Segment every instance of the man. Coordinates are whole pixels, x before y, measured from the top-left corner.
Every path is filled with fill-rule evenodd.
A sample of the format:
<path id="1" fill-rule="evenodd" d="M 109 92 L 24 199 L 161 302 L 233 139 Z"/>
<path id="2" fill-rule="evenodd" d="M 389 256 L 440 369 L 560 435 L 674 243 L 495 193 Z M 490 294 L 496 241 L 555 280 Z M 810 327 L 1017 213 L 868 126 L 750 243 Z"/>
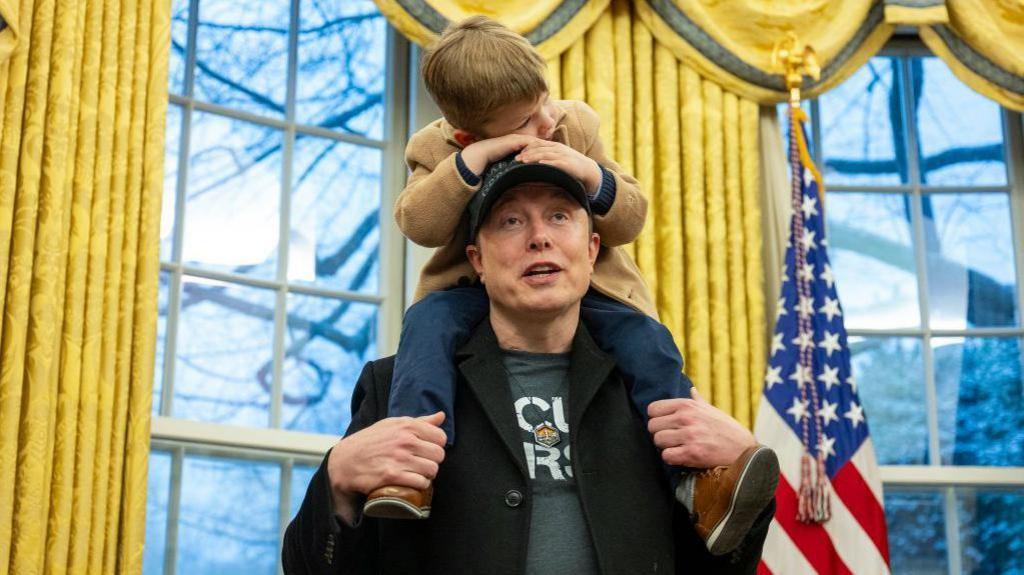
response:
<path id="1" fill-rule="evenodd" d="M 553 166 L 520 164 L 509 169 L 487 171 L 484 185 L 469 206 L 471 244 L 466 251 L 490 298 L 490 313 L 458 356 L 460 376 L 454 412 L 460 428 L 458 441 L 446 451 L 441 413 L 419 418 L 386 418 L 393 357 L 367 364 L 353 396 L 353 420 L 346 436 L 334 446 L 311 481 L 303 505 L 286 532 L 283 553 L 285 571 L 291 573 L 753 573 L 775 505 L 735 504 L 753 513 L 746 524 L 753 524 L 736 550 L 717 558 L 709 553 L 694 529 L 717 519 L 732 510 L 705 509 L 682 493 L 674 497 L 662 464 L 707 468 L 731 463 L 757 447 L 750 432 L 699 398 L 661 400 L 650 405 L 648 423 L 635 408 L 612 360 L 597 347 L 580 321 L 580 301 L 587 292 L 601 240 L 594 232 L 583 187 Z M 433 480 L 433 500 L 419 503 L 431 510 L 428 521 L 383 520 L 360 516 L 364 495 L 385 484 L 422 490 Z M 773 493 L 778 463 L 757 469 L 761 492 Z M 706 481 L 739 482 L 729 471 L 707 475 Z"/>

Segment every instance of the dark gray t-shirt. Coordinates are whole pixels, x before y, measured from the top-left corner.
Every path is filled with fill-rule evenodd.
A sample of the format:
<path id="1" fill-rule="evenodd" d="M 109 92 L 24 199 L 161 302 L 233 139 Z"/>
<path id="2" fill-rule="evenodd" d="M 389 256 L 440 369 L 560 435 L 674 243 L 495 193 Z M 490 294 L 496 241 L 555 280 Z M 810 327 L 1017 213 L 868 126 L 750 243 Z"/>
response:
<path id="1" fill-rule="evenodd" d="M 508 373 L 509 384 L 526 460 L 531 479 L 532 509 L 526 571 L 529 575 L 578 573 L 582 574 L 598 572 L 592 541 L 582 509 L 570 460 L 570 431 L 568 422 L 569 354 L 544 354 L 505 350 L 504 365 Z"/>

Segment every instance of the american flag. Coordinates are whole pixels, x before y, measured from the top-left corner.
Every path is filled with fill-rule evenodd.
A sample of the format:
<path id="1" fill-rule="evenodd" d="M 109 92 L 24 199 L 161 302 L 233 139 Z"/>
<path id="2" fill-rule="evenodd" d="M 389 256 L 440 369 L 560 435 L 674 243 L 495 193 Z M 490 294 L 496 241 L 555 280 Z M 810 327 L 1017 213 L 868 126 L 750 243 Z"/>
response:
<path id="1" fill-rule="evenodd" d="M 793 209 L 774 334 L 755 429 L 759 441 L 777 450 L 782 474 L 776 494 L 777 506 L 759 567 L 761 574 L 889 574 L 889 555 L 880 476 L 861 401 L 852 372 L 844 320 L 826 250 L 821 178 L 809 156 L 803 124 L 807 117 L 799 107 L 791 107 L 789 147 Z"/>

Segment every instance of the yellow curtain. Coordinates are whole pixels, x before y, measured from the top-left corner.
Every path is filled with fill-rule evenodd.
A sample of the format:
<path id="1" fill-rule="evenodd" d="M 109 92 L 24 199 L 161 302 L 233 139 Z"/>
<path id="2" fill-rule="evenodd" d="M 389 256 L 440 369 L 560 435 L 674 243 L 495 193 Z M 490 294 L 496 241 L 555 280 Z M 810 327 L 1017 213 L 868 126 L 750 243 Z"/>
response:
<path id="1" fill-rule="evenodd" d="M 545 58 L 557 56 L 589 28 L 608 6 L 610 0 L 504 0 L 500 2 L 473 0 L 374 0 L 378 7 L 391 24 L 405 36 L 422 45 L 427 44 L 445 29 L 448 23 L 461 20 L 471 15 L 481 14 L 489 16 L 528 38 Z"/>
<path id="2" fill-rule="evenodd" d="M 555 96 L 586 101 L 602 116 L 601 137 L 623 167 L 637 177 L 650 200 L 650 216 L 642 235 L 633 246 L 634 256 L 654 292 L 662 321 L 670 328 L 686 360 L 686 370 L 705 397 L 749 427 L 752 423 L 760 394 L 766 357 L 759 182 L 759 110 L 756 102 L 736 96 L 700 74 L 658 42 L 627 0 L 614 0 L 592 27 L 560 56 L 548 61 Z"/>
<path id="3" fill-rule="evenodd" d="M 774 46 L 790 32 L 795 33 L 801 42 L 814 47 L 822 67 L 822 78 L 805 84 L 803 92 L 812 97 L 841 83 L 882 47 L 895 27 L 885 21 L 883 6 L 879 0 L 831 0 L 781 3 L 765 0 L 747 0 L 740 2 L 706 2 L 699 0 L 635 0 L 637 12 L 653 31 L 656 38 L 680 58 L 694 66 L 704 75 L 736 93 L 763 103 L 784 101 L 788 96 L 782 77 L 771 61 Z"/>
<path id="4" fill-rule="evenodd" d="M 931 51 L 941 58 L 962 81 L 974 90 L 1006 107 L 1024 112 L 1024 2 L 1000 0 L 946 0 L 949 23 L 939 22 L 919 28 L 921 38 Z"/>
<path id="5" fill-rule="evenodd" d="M 4 62 L 9 57 L 17 43 L 18 35 L 18 6 L 15 0 L 0 0 L 0 62 Z M 6 78 L 0 74 L 0 81 Z"/>
<path id="6" fill-rule="evenodd" d="M 916 26 L 925 44 L 973 89 L 1009 108 L 1024 111 L 1024 2 L 1001 0 L 833 0 L 781 3 L 768 0 L 746 0 L 739 2 L 708 2 L 701 0 L 633 0 L 639 15 L 649 26 L 657 40 L 709 78 L 738 94 L 763 103 L 782 102 L 787 98 L 779 71 L 770 63 L 774 45 L 790 32 L 815 49 L 822 69 L 820 80 L 806 80 L 803 92 L 808 98 L 823 93 L 845 80 L 880 50 L 897 26 Z"/>
<path id="7" fill-rule="evenodd" d="M 171 7 L 167 1 L 22 0 L 12 26 L 21 33 L 8 59 L 0 64 L 2 124 L 0 135 L 0 449 L 0 571 L 12 573 L 136 573 L 141 570 L 158 275 L 158 242 Z M 0 16 L 11 17 L 8 4 L 0 0 Z"/>

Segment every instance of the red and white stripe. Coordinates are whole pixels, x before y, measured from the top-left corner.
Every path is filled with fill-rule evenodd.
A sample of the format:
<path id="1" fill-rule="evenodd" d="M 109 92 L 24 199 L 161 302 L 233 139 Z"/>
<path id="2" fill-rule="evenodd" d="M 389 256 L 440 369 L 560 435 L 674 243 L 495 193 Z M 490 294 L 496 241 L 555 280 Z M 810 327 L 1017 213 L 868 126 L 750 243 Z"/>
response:
<path id="1" fill-rule="evenodd" d="M 832 518 L 823 524 L 803 524 L 796 520 L 797 491 L 800 479 L 800 462 L 803 451 L 801 440 L 768 401 L 761 401 L 755 427 L 755 434 L 759 441 L 775 450 L 779 458 L 781 475 L 776 495 L 777 510 L 768 534 L 758 572 L 789 575 L 812 574 L 889 574 L 888 553 L 880 476 L 870 439 L 866 440 L 832 480 L 831 506 Z"/>

